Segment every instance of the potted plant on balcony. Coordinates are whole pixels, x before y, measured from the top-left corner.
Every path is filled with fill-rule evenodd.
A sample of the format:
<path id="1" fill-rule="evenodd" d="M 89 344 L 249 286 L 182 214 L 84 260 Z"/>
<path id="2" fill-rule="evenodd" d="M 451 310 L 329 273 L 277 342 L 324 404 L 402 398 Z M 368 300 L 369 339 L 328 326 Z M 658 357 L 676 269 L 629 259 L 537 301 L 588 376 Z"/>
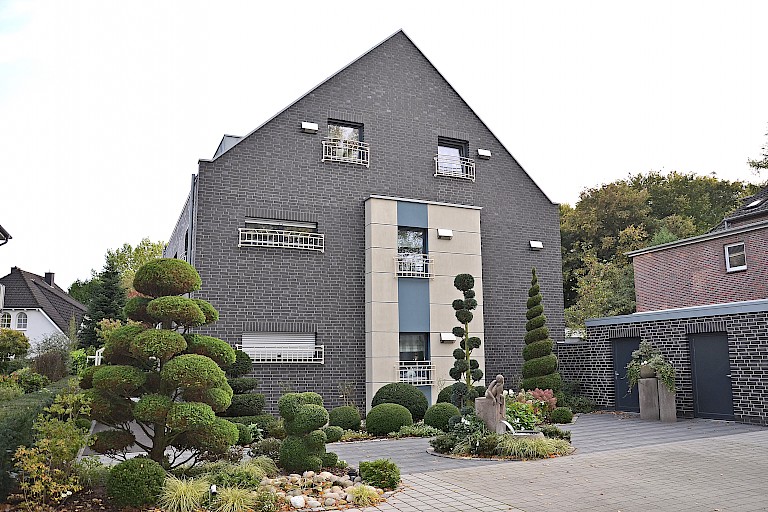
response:
<path id="1" fill-rule="evenodd" d="M 666 360 L 659 350 L 647 341 L 642 341 L 637 350 L 632 353 L 632 360 L 626 365 L 627 373 L 626 372 L 630 394 L 634 386 L 638 385 L 638 380 L 644 378 L 657 378 L 671 393 L 675 393 L 675 371 L 671 364 Z"/>

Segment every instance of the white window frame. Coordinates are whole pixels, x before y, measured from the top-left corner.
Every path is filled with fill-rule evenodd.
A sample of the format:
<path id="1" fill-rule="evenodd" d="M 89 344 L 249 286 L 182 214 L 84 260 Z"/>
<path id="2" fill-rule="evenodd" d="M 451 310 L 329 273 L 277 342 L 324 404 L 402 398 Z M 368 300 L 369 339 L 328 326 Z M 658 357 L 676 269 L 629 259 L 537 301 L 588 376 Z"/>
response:
<path id="1" fill-rule="evenodd" d="M 20 312 L 17 314 L 16 321 L 16 329 L 19 330 L 26 330 L 28 327 L 28 315 L 24 312 Z M 21 324 L 23 319 L 23 327 Z"/>
<path id="2" fill-rule="evenodd" d="M 746 247 L 744 241 L 725 245 L 724 248 L 725 264 L 727 272 L 732 272 L 746 270 L 747 268 Z M 730 260 L 731 256 L 729 253 L 729 248 L 740 246 L 742 247 L 742 251 L 741 251 L 744 255 L 744 265 L 736 266 L 731 266 L 731 262 Z"/>
<path id="3" fill-rule="evenodd" d="M 299 363 L 324 364 L 324 346 L 316 344 L 316 333 L 262 332 L 243 332 L 241 340 L 240 349 L 247 353 L 255 364 L 264 363 Z"/>
<path id="4" fill-rule="evenodd" d="M 10 313 L 5 312 L 0 315 L 0 328 L 6 329 L 10 329 L 12 320 Z"/>

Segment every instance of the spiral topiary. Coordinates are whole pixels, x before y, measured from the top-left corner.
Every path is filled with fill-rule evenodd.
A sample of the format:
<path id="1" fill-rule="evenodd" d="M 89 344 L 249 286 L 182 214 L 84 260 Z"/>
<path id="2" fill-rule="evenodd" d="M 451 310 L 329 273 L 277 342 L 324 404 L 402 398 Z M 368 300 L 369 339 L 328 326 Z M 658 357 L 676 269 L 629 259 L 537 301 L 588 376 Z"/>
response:
<path id="1" fill-rule="evenodd" d="M 316 393 L 287 393 L 278 400 L 278 410 L 284 421 L 288 435 L 281 445 L 279 460 L 280 466 L 288 472 L 318 471 L 324 466 L 336 465 L 337 455 L 327 451 L 325 446 L 328 441 L 328 436 L 323 429 L 329 418 L 328 413 L 323 406 L 322 397 Z M 331 437 L 335 438 L 339 431 L 331 430 Z"/>
<path id="2" fill-rule="evenodd" d="M 480 338 L 469 335 L 469 324 L 473 319 L 472 310 L 476 309 L 478 304 L 475 298 L 473 275 L 468 274 L 458 274 L 454 280 L 454 286 L 463 293 L 464 298 L 453 300 L 452 305 L 457 319 L 463 326 L 454 327 L 452 332 L 455 336 L 463 338 L 459 347 L 453 351 L 454 365 L 449 371 L 449 375 L 458 382 L 451 387 L 451 401 L 458 408 L 474 405 L 474 400 L 478 395 L 473 383 L 483 379 L 483 373 L 477 361 L 471 358 L 472 350 L 480 347 L 481 343 Z"/>
<path id="3" fill-rule="evenodd" d="M 531 390 L 536 388 L 543 389 L 550 389 L 554 392 L 559 391 L 562 386 L 562 380 L 560 374 L 556 372 L 558 363 L 557 358 L 552 352 L 553 342 L 550 340 L 542 303 L 542 297 L 535 268 L 533 267 L 531 285 L 528 294 L 527 304 L 525 346 L 523 350 L 523 357 L 524 361 L 522 369 L 523 378 L 522 385 L 523 389 Z"/>

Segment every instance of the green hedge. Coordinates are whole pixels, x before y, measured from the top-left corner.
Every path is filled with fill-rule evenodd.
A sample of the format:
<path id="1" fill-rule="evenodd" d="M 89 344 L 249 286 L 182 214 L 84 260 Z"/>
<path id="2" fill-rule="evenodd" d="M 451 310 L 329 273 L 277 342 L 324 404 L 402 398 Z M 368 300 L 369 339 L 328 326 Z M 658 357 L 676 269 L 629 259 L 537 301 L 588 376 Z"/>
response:
<path id="1" fill-rule="evenodd" d="M 0 402 L 0 500 L 5 498 L 10 489 L 12 482 L 9 472 L 12 467 L 12 456 L 16 449 L 22 445 L 30 446 L 32 442 L 32 426 L 33 422 L 43 409 L 52 404 L 54 397 L 67 387 L 69 378 L 65 378 L 37 392 L 26 394 L 12 400 Z"/>

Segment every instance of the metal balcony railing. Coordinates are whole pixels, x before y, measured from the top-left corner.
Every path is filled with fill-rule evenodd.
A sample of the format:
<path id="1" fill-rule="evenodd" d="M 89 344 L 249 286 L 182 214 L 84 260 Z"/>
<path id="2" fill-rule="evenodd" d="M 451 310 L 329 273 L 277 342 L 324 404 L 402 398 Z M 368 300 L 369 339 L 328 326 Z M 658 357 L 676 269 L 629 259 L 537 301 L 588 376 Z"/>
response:
<path id="1" fill-rule="evenodd" d="M 414 385 L 430 385 L 434 383 L 434 365 L 429 361 L 399 361 L 399 382 L 408 383 Z"/>
<path id="2" fill-rule="evenodd" d="M 362 165 L 369 167 L 370 163 L 370 148 L 368 143 L 345 139 L 331 138 L 327 138 L 322 141 L 323 152 L 322 161 L 327 161 L 344 162 Z"/>
<path id="3" fill-rule="evenodd" d="M 435 177 L 440 176 L 445 176 L 475 181 L 475 163 L 473 159 L 448 155 L 437 155 L 434 157 L 435 165 Z"/>
<path id="4" fill-rule="evenodd" d="M 434 259 L 425 254 L 411 253 L 400 253 L 395 257 L 397 269 L 397 277 L 404 277 L 429 278 L 434 277 Z"/>
<path id="5" fill-rule="evenodd" d="M 282 230 L 254 228 L 239 228 L 239 242 L 238 247 L 270 247 L 289 248 L 324 252 L 324 234 Z"/>
<path id="6" fill-rule="evenodd" d="M 324 364 L 324 345 L 309 346 L 285 345 L 276 344 L 274 345 L 259 347 L 247 347 L 243 350 L 250 356 L 254 363 L 307 363 Z"/>

